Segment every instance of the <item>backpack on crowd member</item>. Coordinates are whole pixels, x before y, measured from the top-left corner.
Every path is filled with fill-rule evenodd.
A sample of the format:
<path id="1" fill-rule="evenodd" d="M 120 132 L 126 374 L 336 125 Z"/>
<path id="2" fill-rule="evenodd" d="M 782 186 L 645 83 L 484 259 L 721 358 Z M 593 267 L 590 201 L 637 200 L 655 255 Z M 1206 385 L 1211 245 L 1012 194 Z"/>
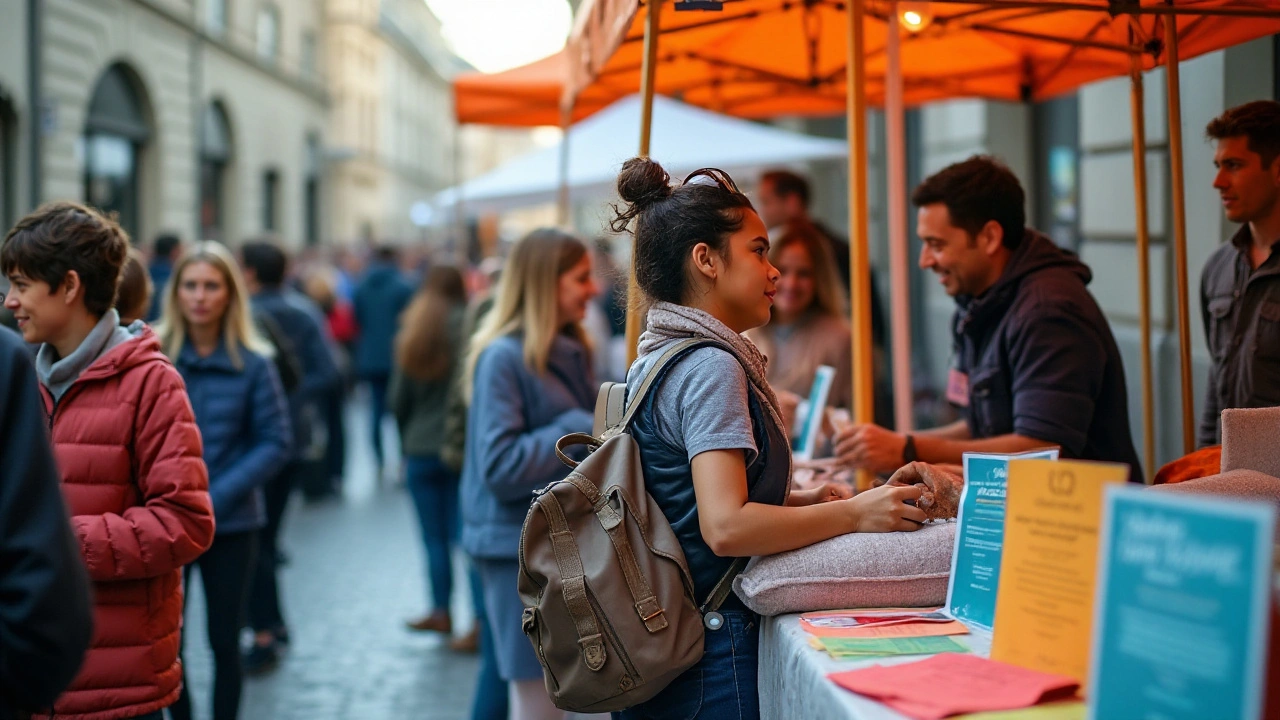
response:
<path id="1" fill-rule="evenodd" d="M 573 471 L 537 493 L 524 523 L 520 540 L 518 589 L 524 604 L 523 627 L 541 664 L 549 697 L 563 710 L 591 713 L 623 710 L 649 700 L 699 660 L 703 654 L 704 628 L 719 630 L 724 619 L 716 612 L 731 590 L 732 580 L 745 566 L 747 558 L 736 560 L 701 605 L 696 602 L 692 577 L 678 539 L 661 510 L 646 491 L 639 448 L 626 430 L 668 364 L 696 346 L 722 344 L 704 339 L 687 339 L 674 344 L 658 359 L 628 402 L 625 383 L 604 383 L 598 395 L 594 435 L 570 434 L 557 442 L 557 454 Z M 566 449 L 585 444 L 590 454 L 579 464 L 566 456 Z"/>

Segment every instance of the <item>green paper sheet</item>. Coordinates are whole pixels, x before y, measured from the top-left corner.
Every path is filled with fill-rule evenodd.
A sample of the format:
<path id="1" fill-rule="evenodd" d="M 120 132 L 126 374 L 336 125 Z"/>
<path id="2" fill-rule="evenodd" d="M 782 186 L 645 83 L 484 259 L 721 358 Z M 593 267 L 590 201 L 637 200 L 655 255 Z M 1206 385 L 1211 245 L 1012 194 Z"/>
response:
<path id="1" fill-rule="evenodd" d="M 1086 716 L 1086 706 L 1084 702 L 1076 701 L 1066 701 L 1034 706 L 1016 710 L 993 712 L 988 712 L 958 716 L 952 720 L 1084 720 Z"/>
<path id="2" fill-rule="evenodd" d="M 929 655 L 947 652 L 969 653 L 969 649 L 949 636 L 933 637 L 879 638 L 822 638 L 821 642 L 826 651 L 835 659 L 855 659 L 901 655 Z"/>

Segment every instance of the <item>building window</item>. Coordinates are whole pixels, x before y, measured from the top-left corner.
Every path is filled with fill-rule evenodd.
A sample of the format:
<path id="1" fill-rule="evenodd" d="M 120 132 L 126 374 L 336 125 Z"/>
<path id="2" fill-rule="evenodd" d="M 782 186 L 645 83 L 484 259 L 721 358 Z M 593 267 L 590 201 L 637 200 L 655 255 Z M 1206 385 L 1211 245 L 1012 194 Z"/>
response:
<path id="1" fill-rule="evenodd" d="M 302 34 L 301 45 L 301 72 L 304 78 L 313 79 L 319 77 L 318 58 L 318 45 L 317 36 L 314 31 L 306 31 Z"/>
<path id="2" fill-rule="evenodd" d="M 280 25 L 278 9 L 273 5 L 268 4 L 260 8 L 257 21 L 257 51 L 260 58 L 272 64 L 278 61 L 280 46 Z"/>
<path id="3" fill-rule="evenodd" d="M 307 141 L 307 164 L 303 192 L 304 196 L 303 217 L 304 239 L 308 246 L 318 246 L 320 242 L 320 181 L 323 161 L 321 143 L 315 135 L 310 135 Z"/>
<path id="4" fill-rule="evenodd" d="M 1033 109 L 1034 125 L 1035 188 L 1034 209 L 1037 227 L 1062 248 L 1078 250 L 1080 242 L 1079 217 L 1079 168 L 1080 152 L 1079 129 L 1079 101 L 1076 93 L 1036 104 Z"/>
<path id="5" fill-rule="evenodd" d="M 227 0 L 205 0 L 206 15 L 205 20 L 206 29 L 209 34 L 220 37 L 225 35 L 228 25 L 228 5 Z"/>
<path id="6" fill-rule="evenodd" d="M 16 168 L 15 135 L 17 125 L 13 108 L 2 90 L 0 90 L 0 227 L 9 228 L 15 221 L 14 213 L 16 208 Z"/>
<path id="7" fill-rule="evenodd" d="M 280 183 L 280 176 L 277 170 L 268 170 L 263 174 L 262 195 L 262 227 L 264 231 L 272 232 L 278 230 L 279 187 Z"/>
<path id="8" fill-rule="evenodd" d="M 114 65 L 101 77 L 93 93 L 83 136 L 84 196 L 89 204 L 108 212 L 117 213 L 122 226 L 136 238 L 140 231 L 140 156 L 151 135 L 140 93 L 140 85 L 131 71 L 122 65 Z"/>
<path id="9" fill-rule="evenodd" d="M 225 228 L 226 169 L 232 157 L 232 143 L 230 130 L 225 111 L 218 101 L 207 106 L 202 119 L 200 153 L 200 230 L 202 239 L 226 241 Z"/>

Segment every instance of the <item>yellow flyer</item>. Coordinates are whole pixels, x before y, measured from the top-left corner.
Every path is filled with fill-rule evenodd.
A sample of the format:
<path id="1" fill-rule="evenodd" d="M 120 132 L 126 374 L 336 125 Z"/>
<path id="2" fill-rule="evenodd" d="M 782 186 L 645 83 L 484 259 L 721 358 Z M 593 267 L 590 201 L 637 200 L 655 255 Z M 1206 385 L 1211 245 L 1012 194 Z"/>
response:
<path id="1" fill-rule="evenodd" d="M 1005 535 L 991 651 L 992 659 L 1040 671 L 1071 676 L 1083 685 L 1087 680 L 1104 487 L 1126 481 L 1130 473 L 1126 465 L 1078 461 L 1013 460 L 1009 462 Z"/>

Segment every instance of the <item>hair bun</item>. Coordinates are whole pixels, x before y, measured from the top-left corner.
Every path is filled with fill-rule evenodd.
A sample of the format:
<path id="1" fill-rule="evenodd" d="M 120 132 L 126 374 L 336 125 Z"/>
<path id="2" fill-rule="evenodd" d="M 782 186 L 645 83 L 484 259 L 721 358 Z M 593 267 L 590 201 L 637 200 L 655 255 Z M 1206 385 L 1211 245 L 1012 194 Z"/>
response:
<path id="1" fill-rule="evenodd" d="M 633 206 L 634 210 L 639 210 L 671 196 L 670 177 L 660 164 L 646 157 L 634 157 L 624 163 L 618 178 L 617 191 L 621 199 Z"/>

